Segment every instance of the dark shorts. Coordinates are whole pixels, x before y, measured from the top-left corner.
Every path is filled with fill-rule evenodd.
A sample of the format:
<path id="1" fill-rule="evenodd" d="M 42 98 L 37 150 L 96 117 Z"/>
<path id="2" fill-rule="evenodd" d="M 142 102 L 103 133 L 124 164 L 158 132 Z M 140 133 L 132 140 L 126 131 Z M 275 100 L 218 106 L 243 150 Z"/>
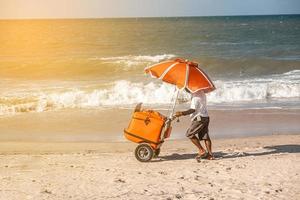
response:
<path id="1" fill-rule="evenodd" d="M 209 121 L 209 117 L 201 117 L 201 121 L 196 120 L 192 121 L 192 122 L 189 128 L 186 133 L 186 135 L 188 138 L 192 138 L 197 135 L 198 135 L 199 140 L 205 140 L 209 138 L 208 131 Z"/>

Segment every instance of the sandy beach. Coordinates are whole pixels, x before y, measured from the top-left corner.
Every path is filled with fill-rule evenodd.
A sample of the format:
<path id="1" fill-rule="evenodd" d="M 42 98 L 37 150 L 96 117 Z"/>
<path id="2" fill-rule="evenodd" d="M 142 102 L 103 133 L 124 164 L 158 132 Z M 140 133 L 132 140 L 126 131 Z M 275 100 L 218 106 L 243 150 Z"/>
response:
<path id="1" fill-rule="evenodd" d="M 280 12 L 279 7 L 285 8 L 290 1 L 290 8 L 300 8 L 294 0 L 287 0 L 273 8 L 274 12 L 263 13 L 264 7 L 271 8 L 267 3 L 255 0 L 229 4 L 189 0 L 185 1 L 149 1 L 149 3 L 133 1 L 127 2 L 70 0 L 18 1 L 0 0 L 0 200 L 142 200 L 180 200 L 274 199 L 299 200 L 300 196 L 300 18 L 299 13 Z M 135 106 L 142 101 L 142 109 L 157 111 L 166 116 L 171 116 L 172 104 L 176 113 L 191 108 L 192 93 L 200 90 L 211 91 L 199 106 L 195 106 L 196 114 L 206 116 L 206 102 L 210 119 L 209 124 L 209 133 L 213 143 L 214 160 L 195 160 L 197 149 L 184 135 L 192 120 L 187 116 L 173 121 L 171 135 L 162 146 L 160 156 L 147 163 L 138 162 L 133 154 L 137 145 L 126 140 L 123 133 L 130 123 Z M 240 9 L 252 6 L 256 5 L 252 12 Z M 59 11 L 63 14 L 79 12 L 73 16 L 60 16 Z M 52 12 L 50 18 L 39 15 Z M 153 122 L 147 118 L 143 121 L 150 128 L 147 122 Z M 23 10 L 31 14 L 22 17 Z M 142 15 L 134 15 L 134 10 L 139 11 Z M 105 12 L 111 16 L 97 16 Z M 93 17 L 90 9 L 94 10 L 97 15 Z M 205 13 L 211 9 L 219 12 Z M 130 14 L 127 18 L 122 9 Z M 156 13 L 149 14 L 145 8 Z M 126 5 L 137 4 L 126 9 Z M 228 14 L 231 9 L 236 11 Z"/>
<path id="2" fill-rule="evenodd" d="M 139 163 L 132 154 L 136 144 L 124 142 L 104 143 L 54 143 L 32 142 L 1 142 L 0 149 L 0 199 L 7 200 L 32 199 L 192 199 L 300 199 L 300 183 L 299 179 L 300 169 L 300 135 L 272 135 L 246 138 L 226 139 L 218 139 L 213 141 L 216 160 L 211 161 L 203 160 L 199 163 L 194 159 L 195 148 L 186 140 L 167 140 L 163 146 L 160 157 L 153 160 L 149 163 Z"/>

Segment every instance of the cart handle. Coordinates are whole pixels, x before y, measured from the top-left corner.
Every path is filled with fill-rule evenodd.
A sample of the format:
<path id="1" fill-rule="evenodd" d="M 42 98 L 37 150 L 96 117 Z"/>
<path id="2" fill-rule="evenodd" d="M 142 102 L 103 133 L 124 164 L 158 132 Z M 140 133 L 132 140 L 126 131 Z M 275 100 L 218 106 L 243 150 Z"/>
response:
<path id="1" fill-rule="evenodd" d="M 170 118 L 168 117 L 166 121 L 166 125 L 168 123 L 170 123 L 175 120 L 178 119 L 179 121 L 179 117 L 178 117 L 174 115 Z"/>

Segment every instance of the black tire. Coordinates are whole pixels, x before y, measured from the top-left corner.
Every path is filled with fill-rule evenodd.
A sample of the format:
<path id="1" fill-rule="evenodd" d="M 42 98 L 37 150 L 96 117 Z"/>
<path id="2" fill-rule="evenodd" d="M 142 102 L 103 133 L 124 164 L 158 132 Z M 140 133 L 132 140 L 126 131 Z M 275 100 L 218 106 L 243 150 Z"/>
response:
<path id="1" fill-rule="evenodd" d="M 154 157 L 158 157 L 160 153 L 160 148 L 156 149 L 154 151 Z"/>
<path id="2" fill-rule="evenodd" d="M 153 158 L 154 152 L 151 146 L 147 144 L 141 144 L 137 146 L 135 150 L 135 156 L 138 161 L 143 162 L 147 162 L 151 160 Z"/>

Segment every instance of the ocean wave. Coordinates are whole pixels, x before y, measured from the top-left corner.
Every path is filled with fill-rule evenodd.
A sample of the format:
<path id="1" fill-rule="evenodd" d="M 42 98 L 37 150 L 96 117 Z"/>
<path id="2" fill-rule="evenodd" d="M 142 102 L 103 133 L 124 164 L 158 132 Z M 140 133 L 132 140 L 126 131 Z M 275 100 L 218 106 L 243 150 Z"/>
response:
<path id="1" fill-rule="evenodd" d="M 57 110 L 67 108 L 90 108 L 95 109 L 106 107 L 112 108 L 128 106 L 131 107 L 137 103 L 142 102 L 149 105 L 160 105 L 169 106 L 172 101 L 175 89 L 174 86 L 164 83 L 153 82 L 147 83 L 136 83 L 125 80 L 120 80 L 108 85 L 101 89 L 88 89 L 88 87 L 78 88 L 73 87 L 60 91 L 48 89 L 33 91 L 13 92 L 0 97 L 0 115 L 11 115 L 28 112 L 42 112 L 50 110 Z M 207 95 L 209 105 L 216 105 L 224 103 L 251 102 L 273 99 L 281 99 L 300 98 L 300 70 L 294 70 L 283 74 L 239 80 L 216 80 L 215 83 L 217 90 Z M 187 93 L 181 92 L 179 99 L 180 103 L 189 101 L 190 97 Z"/>
<path id="2" fill-rule="evenodd" d="M 298 78 L 300 79 L 300 70 L 294 70 L 290 71 L 282 74 L 289 77 L 287 78 L 295 78 L 293 77 Z"/>
<path id="3" fill-rule="evenodd" d="M 226 103 L 248 101 L 250 102 L 260 100 L 266 100 L 280 98 L 300 98 L 300 82 L 297 83 L 282 81 L 279 82 L 275 81 L 268 82 L 270 81 L 248 80 L 244 80 L 242 81 L 234 81 L 230 82 L 216 81 L 216 85 L 218 89 L 214 92 L 208 95 L 209 96 L 208 101 L 214 103 Z"/>
<path id="4" fill-rule="evenodd" d="M 131 55 L 125 56 L 105 57 L 97 57 L 89 58 L 89 60 L 99 60 L 104 62 L 102 63 L 111 64 L 116 64 L 123 65 L 129 67 L 144 65 L 148 63 L 156 63 L 160 61 L 172 58 L 176 56 L 172 54 L 163 54 L 159 55 L 153 55 L 155 56 L 147 55 L 141 55 L 135 56 Z"/>
<path id="5" fill-rule="evenodd" d="M 265 44 L 265 42 L 259 41 L 251 41 L 235 42 L 204 42 L 200 41 L 196 43 L 200 45 L 217 46 L 230 46 L 247 45 L 260 45 Z"/>
<path id="6" fill-rule="evenodd" d="M 159 84 L 151 83 L 147 84 L 139 83 L 132 83 L 128 81 L 122 80 L 114 83 L 108 88 L 104 89 L 95 89 L 91 91 L 86 91 L 82 89 L 70 88 L 68 91 L 60 92 L 51 91 L 53 92 L 39 92 L 27 94 L 21 93 L 17 93 L 6 96 L 0 98 L 0 115 L 11 115 L 28 112 L 41 112 L 51 110 L 58 110 L 66 108 L 94 108 L 113 107 L 133 105 L 139 102 L 142 102 L 146 104 L 165 104 L 171 101 L 172 97 L 174 94 L 174 87 L 167 84 Z"/>

